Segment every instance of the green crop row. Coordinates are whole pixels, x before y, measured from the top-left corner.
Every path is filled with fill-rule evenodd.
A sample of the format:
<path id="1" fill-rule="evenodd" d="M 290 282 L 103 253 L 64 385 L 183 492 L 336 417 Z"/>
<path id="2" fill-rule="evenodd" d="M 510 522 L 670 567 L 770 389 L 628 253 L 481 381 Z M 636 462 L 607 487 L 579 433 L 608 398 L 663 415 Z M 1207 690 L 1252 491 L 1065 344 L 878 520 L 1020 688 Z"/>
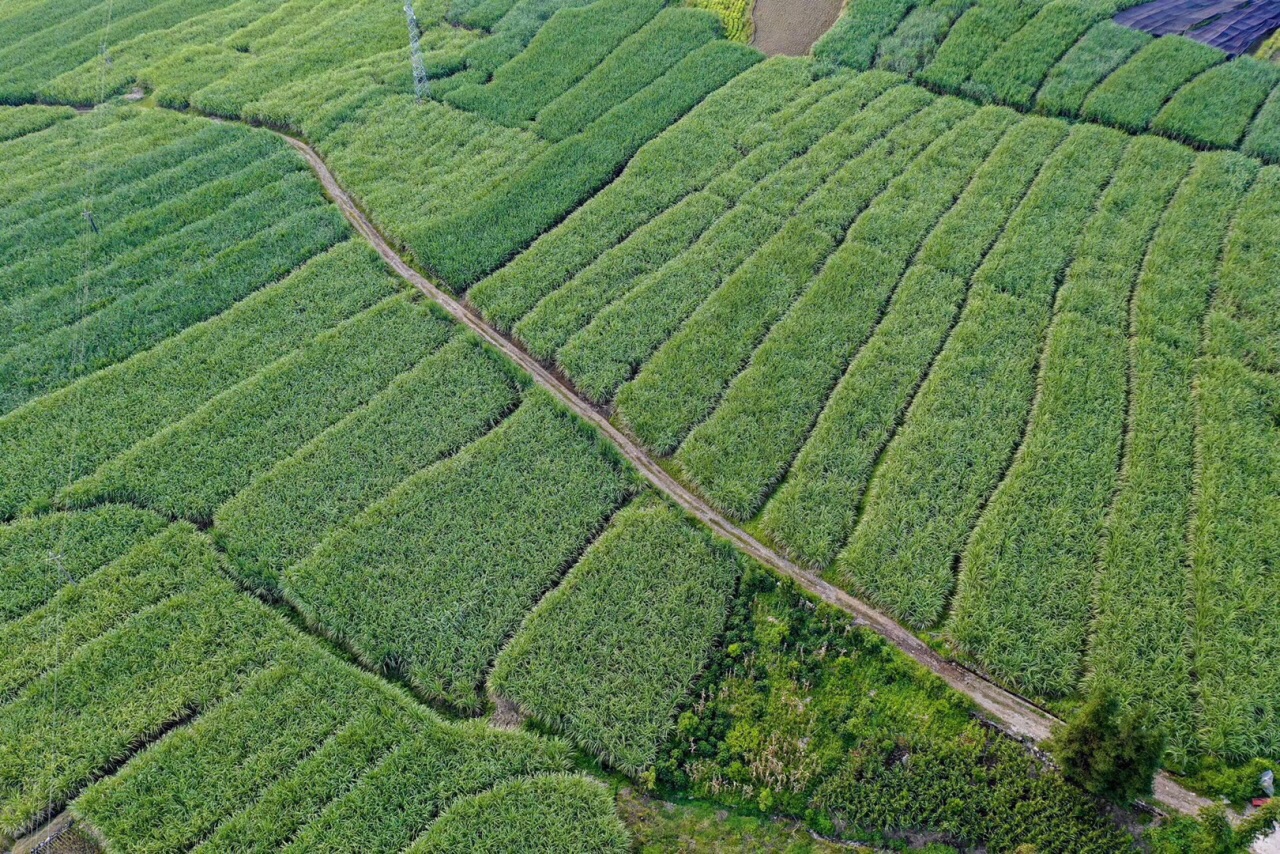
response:
<path id="1" fill-rule="evenodd" d="M 203 522 L 212 519 L 214 510 L 252 480 L 356 408 L 363 405 L 428 352 L 442 345 L 452 331 L 449 323 L 424 304 L 404 295 L 393 297 L 344 322 L 213 399 L 180 421 L 172 423 L 62 491 L 59 500 L 73 506 L 91 505 L 106 500 L 125 500 L 174 516 Z"/>
<path id="2" fill-rule="evenodd" d="M 1038 89 L 1050 70 L 1067 51 L 1078 42 L 1090 25 L 1114 13 L 1114 5 L 1106 0 L 1056 0 L 1046 4 L 1020 29 L 1003 42 L 974 72 L 962 88 L 966 93 L 981 100 L 1001 103 L 1024 108 L 1030 107 Z"/>
<path id="3" fill-rule="evenodd" d="M 107 507 L 89 514 L 41 517 L 40 537 L 58 536 L 79 579 L 0 628 L 0 746 L 0 832 L 16 836 L 72 799 L 71 813 L 89 820 L 108 845 L 136 851 L 271 850 L 290 842 L 293 850 L 369 851 L 403 849 L 453 806 L 511 780 L 564 771 L 571 757 L 564 743 L 474 723 L 446 724 L 386 682 L 340 661 L 223 578 L 221 561 L 208 539 L 185 523 L 138 530 L 148 514 Z M 569 839 L 593 826 L 592 838 L 626 840 L 610 809 L 602 811 L 596 791 L 535 777 L 520 785 L 564 794 L 565 821 L 548 822 L 548 830 Z M 41 565 L 30 521 L 0 529 L 0 541 L 11 547 L 26 538 L 24 553 L 8 548 L 7 558 L 28 572 Z M 526 819 L 499 811 L 485 824 L 485 833 L 508 839 L 527 828 Z M 450 838 L 467 811 L 425 838 Z M 574 829 L 568 814 L 590 823 Z"/>
<path id="4" fill-rule="evenodd" d="M 0 355 L 0 411 L 7 412 L 35 396 L 60 387 L 77 378 L 127 358 L 194 324 L 216 315 L 244 297 L 278 279 L 348 235 L 348 226 L 339 213 L 329 205 L 306 208 L 262 229 L 248 239 L 215 255 L 206 263 L 169 278 L 153 281 L 71 325 L 53 330 Z M 311 179 L 308 194 L 314 198 L 319 196 L 319 183 Z"/>
<path id="5" fill-rule="evenodd" d="M 355 852 L 398 850 L 408 845 L 455 802 L 511 779 L 562 770 L 569 760 L 563 746 L 530 735 L 502 732 L 485 726 L 445 724 L 395 690 L 297 639 L 235 696 L 164 739 L 115 774 L 94 785 L 72 804 L 72 812 L 89 819 L 110 842 L 138 851 L 215 850 L 266 850 Z M 493 822 L 500 833 L 508 818 Z"/>
<path id="6" fill-rule="evenodd" d="M 13 835 L 30 827 L 50 806 L 57 808 L 111 765 L 128 757 L 138 745 L 159 736 L 168 727 L 234 693 L 247 676 L 270 662 L 291 632 L 285 621 L 239 592 L 217 572 L 219 559 L 205 537 L 187 525 L 135 548 L 111 569 L 116 572 L 138 574 L 151 569 L 178 568 L 194 582 L 136 613 L 80 647 L 53 650 L 54 666 L 30 681 L 0 711 L 0 832 Z M 74 638 L 79 621 L 64 622 L 55 617 L 50 628 Z M 86 596 L 88 607 L 105 604 Z M 155 553 L 162 547 L 169 553 L 163 558 Z"/>
<path id="7" fill-rule="evenodd" d="M 975 171 L 1018 117 L 1013 112 L 993 108 L 981 110 L 939 136 L 857 219 L 823 269 L 769 333 L 744 370 L 734 379 L 714 413 L 690 433 L 675 457 L 688 477 L 720 508 L 740 518 L 751 518 L 793 459 L 828 396 L 853 355 L 875 328 L 897 283 L 930 230 L 960 196 Z"/>
<path id="8" fill-rule="evenodd" d="M 944 41 L 939 46 L 932 62 L 917 75 L 923 82 L 950 91 L 960 91 L 970 76 L 1023 27 L 1039 11 L 1034 4 L 1011 0 L 993 0 L 970 6 L 949 30 Z"/>
<path id="9" fill-rule="evenodd" d="M 518 393 L 505 366 L 483 350 L 476 339 L 465 336 L 454 340 L 392 381 L 385 390 L 258 479 L 215 512 L 214 538 L 224 547 L 244 579 L 256 585 L 274 585 L 281 571 L 307 556 L 331 531 L 390 491 L 400 481 L 471 442 L 505 416 L 517 403 Z"/>
<path id="10" fill-rule="evenodd" d="M 497 70 L 485 85 L 465 84 L 448 92 L 444 97 L 445 102 L 459 108 L 479 113 L 499 123 L 514 126 L 533 120 L 541 110 L 588 75 L 625 40 L 650 21 L 662 8 L 663 0 L 600 0 L 585 7 L 563 9 L 555 14 L 538 33 L 523 52 Z"/>
<path id="11" fill-rule="evenodd" d="M 1101 21 L 1086 32 L 1049 71 L 1036 95 L 1036 109 L 1053 115 L 1074 116 L 1079 114 L 1088 95 L 1099 83 L 1150 41 L 1152 37 L 1146 33 L 1121 26 L 1110 21 Z"/>
<path id="12" fill-rule="evenodd" d="M 930 375 L 915 398 L 899 435 L 887 450 L 867 492 L 866 509 L 848 547 L 835 564 L 834 577 L 844 585 L 860 590 L 913 626 L 935 625 L 943 613 L 954 584 L 953 568 L 967 534 L 1007 466 L 1021 435 L 1034 391 L 1036 364 L 1061 275 L 1070 261 L 1077 242 L 1072 239 L 1089 220 L 1101 190 L 1113 172 L 1128 139 L 1116 132 L 1081 124 L 1051 158 L 999 241 L 975 275 L 973 293 Z"/>
<path id="13" fill-rule="evenodd" d="M 854 85 L 844 85 L 815 99 L 802 98 L 796 109 L 781 110 L 770 116 L 771 140 L 753 147 L 759 136 L 747 129 L 738 146 L 751 149 L 743 158 L 710 178 L 710 186 L 690 193 L 599 256 L 565 284 L 539 301 L 513 328 L 525 347 L 540 358 L 549 359 L 574 335 L 590 323 L 595 315 L 628 293 L 643 288 L 645 279 L 683 254 L 713 226 L 741 196 L 728 188 L 750 185 L 738 176 L 767 174 L 835 128 L 843 109 L 859 109 L 874 90 Z M 673 163 L 667 183 L 674 183 L 675 175 L 687 174 L 692 165 L 684 158 Z M 827 104 L 834 109 L 815 110 L 815 103 Z M 707 258 L 721 257 L 712 249 Z"/>
<path id="14" fill-rule="evenodd" d="M 561 363 L 589 395 L 607 396 L 633 369 L 633 364 L 657 347 L 669 326 L 653 326 L 656 311 L 676 322 L 692 310 L 697 300 L 737 266 L 756 242 L 778 227 L 776 215 L 739 202 L 761 196 L 771 184 L 792 198 L 833 169 L 842 152 L 856 150 L 858 134 L 835 134 L 837 126 L 852 130 L 862 118 L 842 119 L 849 110 L 858 112 L 889 84 L 886 78 L 839 86 L 803 108 L 774 113 L 772 139 L 752 148 L 745 157 L 712 177 L 704 189 L 691 193 L 627 237 L 537 304 L 514 328 L 530 351 L 547 358 L 561 350 Z M 813 154 L 804 173 L 789 180 L 778 174 L 794 157 Z M 599 358 L 611 347 L 618 347 L 606 361 Z M 570 366 L 580 354 L 583 371 Z M 600 377 L 600 382 L 588 381 L 588 375 Z"/>
<path id="15" fill-rule="evenodd" d="M 1178 90 L 1152 122 L 1151 129 L 1177 139 L 1225 148 L 1235 147 L 1240 144 L 1250 124 L 1269 95 L 1280 83 L 1280 67 L 1247 57 L 1213 67 Z"/>
<path id="16" fill-rule="evenodd" d="M 735 204 L 700 236 L 690 249 L 640 279 L 565 343 L 557 355 L 557 363 L 589 398 L 607 401 L 659 347 L 663 346 L 708 296 L 731 280 L 771 275 L 774 263 L 786 264 L 795 233 L 781 234 L 787 216 L 848 161 L 933 100 L 926 93 L 894 87 L 830 131 L 824 122 L 802 120 L 786 136 L 791 144 L 759 149 L 734 169 L 714 180 L 708 190 Z M 857 109 L 881 90 L 879 81 L 868 90 L 849 92 Z M 789 272 L 793 277 L 803 275 L 803 261 Z M 808 263 L 821 262 L 821 254 Z M 771 252 L 761 248 L 773 244 Z"/>
<path id="17" fill-rule="evenodd" d="M 996 147 L 957 202 L 928 237 L 894 295 L 874 333 L 849 364 L 782 485 L 761 515 L 761 526 L 791 554 L 805 562 L 822 568 L 830 564 L 853 530 L 857 510 L 875 465 L 956 319 L 971 277 L 1051 152 L 1064 138 L 1067 129 L 1057 122 L 1029 120 L 1016 125 Z"/>
<path id="18" fill-rule="evenodd" d="M 283 573 L 284 595 L 320 629 L 347 644 L 368 666 L 403 671 L 412 684 L 427 696 L 468 709 L 478 705 L 476 687 L 506 637 L 597 532 L 630 489 L 629 479 L 598 438 L 557 408 L 545 392 L 533 390 L 520 408 L 495 429 L 456 455 L 413 476 L 325 540 L 310 557 Z"/>
<path id="19" fill-rule="evenodd" d="M 0 621 L 13 620 L 40 606 L 65 585 L 79 580 L 128 551 L 139 542 L 157 531 L 163 525 L 159 517 L 142 510 L 120 506 L 106 506 L 82 513 L 51 514 L 23 520 L 0 528 Z"/>
<path id="20" fill-rule="evenodd" d="M 61 662 L 63 655 L 105 634 L 128 619 L 170 597 L 197 587 L 203 578 L 205 569 L 186 547 L 190 542 L 182 526 L 173 526 L 127 552 L 126 556 L 76 580 L 67 580 L 48 601 L 0 627 L 0 649 L 4 652 L 0 671 L 0 701 L 12 700 L 18 691 Z M 38 568 L 39 562 L 33 561 L 22 568 Z"/>
<path id="21" fill-rule="evenodd" d="M 538 111 L 535 129 L 544 138 L 556 142 L 578 133 L 614 106 L 623 102 L 664 74 L 685 56 L 719 36 L 719 28 L 714 17 L 708 14 L 680 8 L 669 8 L 662 11 L 642 28 L 623 42 L 577 83 Z"/>
<path id="22" fill-rule="evenodd" d="M 1270 63 L 1244 56 L 1229 62 L 1222 51 L 1178 35 L 1156 39 L 1108 20 L 1118 9 L 1132 3 L 1109 0 L 1054 0 L 1046 3 L 1029 0 L 853 0 L 830 33 L 818 44 L 815 54 L 856 69 L 877 67 L 914 75 L 934 89 L 1054 115 L 1086 118 L 1131 131 L 1153 131 L 1200 147 L 1237 148 L 1270 161 L 1280 158 L 1280 75 Z"/>
<path id="23" fill-rule="evenodd" d="M 1189 506 L 1194 493 L 1195 445 L 1194 364 L 1200 344 L 1202 320 L 1217 277 L 1219 259 L 1230 221 L 1257 169 L 1256 163 L 1235 154 L 1202 155 L 1171 203 L 1154 238 L 1134 293 L 1129 358 L 1129 411 L 1119 489 L 1112 503 L 1099 565 L 1088 663 L 1091 680 L 1115 685 L 1122 696 L 1150 703 L 1169 735 L 1170 756 L 1178 763 L 1197 750 L 1198 741 L 1192 716 L 1187 604 L 1190 600 L 1187 561 Z"/>
<path id="24" fill-rule="evenodd" d="M 707 414 L 759 342 L 826 263 L 833 270 L 846 263 L 853 251 L 835 249 L 849 226 L 928 145 L 974 111 L 968 105 L 949 99 L 934 102 L 894 128 L 867 129 L 863 149 L 795 208 L 795 215 L 710 296 L 642 368 L 634 380 L 617 393 L 617 412 L 643 442 L 663 454 L 673 450 L 693 426 Z"/>
<path id="25" fill-rule="evenodd" d="M 1280 331 L 1272 273 L 1277 263 L 1274 235 L 1280 221 L 1280 169 L 1264 169 L 1235 216 L 1225 249 L 1219 285 L 1206 326 L 1205 352 L 1196 372 L 1197 480 L 1190 548 L 1193 615 L 1191 637 L 1202 738 L 1208 751 L 1235 759 L 1277 753 L 1280 722 L 1272 699 L 1280 690 L 1275 671 L 1264 663 L 1280 653 L 1273 628 L 1277 618 L 1277 579 L 1272 571 L 1280 538 L 1280 432 L 1275 415 L 1280 411 Z"/>
<path id="26" fill-rule="evenodd" d="M 172 27 L 147 31 L 119 41 L 112 40 L 108 56 L 97 56 L 56 76 L 39 86 L 39 97 L 48 101 L 76 104 L 91 104 L 126 91 L 143 77 L 146 71 L 156 63 L 175 55 L 185 56 L 184 51 L 189 47 L 218 41 L 286 5 L 282 0 L 237 0 L 220 7 L 194 16 Z"/>
<path id="27" fill-rule="evenodd" d="M 653 763 L 672 727 L 675 709 L 702 667 L 721 628 L 738 572 L 738 559 L 728 547 L 716 543 L 673 509 L 649 500 L 621 511 L 559 586 L 542 600 L 498 658 L 488 681 L 492 692 L 513 702 L 524 712 L 629 774 L 637 774 Z"/>
<path id="28" fill-rule="evenodd" d="M 56 0 L 11 14 L 4 22 L 0 44 L 0 103 L 16 104 L 35 100 L 41 86 L 53 78 L 84 63 L 111 46 L 139 34 L 168 28 L 194 16 L 229 5 L 232 0 L 112 0 L 108 2 L 74 4 Z"/>
<path id="29" fill-rule="evenodd" d="M 813 51 L 815 57 L 858 70 L 866 70 L 871 67 L 879 41 L 891 34 L 915 4 L 912 0 L 858 0 L 849 6 L 833 27 L 815 45 Z"/>
<path id="30" fill-rule="evenodd" d="M 290 277 L 263 289 L 218 316 L 194 326 L 157 347 L 40 398 L 0 418 L 0 446 L 7 464 L 0 470 L 0 517 L 8 518 L 28 507 L 46 505 L 56 492 L 167 425 L 181 420 L 221 393 L 255 374 L 264 365 L 285 357 L 328 328 L 367 309 L 395 292 L 395 285 L 372 249 L 356 243 L 344 243 L 310 261 Z"/>
<path id="31" fill-rule="evenodd" d="M 421 233 L 410 244 L 419 258 L 451 285 L 464 289 L 499 266 L 608 182 L 643 144 L 658 134 L 718 88 L 760 60 L 759 55 L 743 46 L 717 41 L 692 52 L 655 81 L 575 135 L 555 144 L 530 162 L 527 167 L 502 182 L 468 208 L 433 220 L 421 226 Z"/>
<path id="32" fill-rule="evenodd" d="M 932 62 L 938 48 L 949 29 L 970 4 L 970 0 L 935 0 L 912 8 L 890 35 L 884 38 L 877 47 L 875 66 L 901 74 L 913 75 Z"/>
<path id="33" fill-rule="evenodd" d="M 191 118 L 121 107 L 106 114 L 102 129 L 96 114 L 62 123 L 37 136 L 53 141 L 105 134 L 122 149 L 98 180 L 73 181 L 81 196 L 32 186 L 3 208 L 16 219 L 6 230 L 0 261 L 9 261 L 0 293 L 6 299 L 0 317 L 0 412 L 9 412 L 34 397 L 63 386 L 84 375 L 123 360 L 212 315 L 290 271 L 345 236 L 348 228 L 335 210 L 325 204 L 318 182 L 282 141 L 268 134 L 233 127 L 206 132 Z M 54 149 L 26 164 L 28 172 L 42 173 L 49 164 L 71 165 Z"/>
<path id="34" fill-rule="evenodd" d="M 500 854 L 513 851 L 552 854 L 559 852 L 597 852 L 601 854 L 623 854 L 631 850 L 629 834 L 619 819 L 610 791 L 597 780 L 577 774 L 548 774 L 505 781 L 483 793 L 458 799 L 408 850 L 411 854 Z"/>
<path id="35" fill-rule="evenodd" d="M 67 107 L 27 105 L 15 107 L 0 107 L 0 142 L 11 140 L 45 129 L 61 121 L 74 117 L 74 111 Z"/>
<path id="36" fill-rule="evenodd" d="M 1198 472 L 1196 513 L 1192 533 L 1192 588 L 1194 614 L 1191 637 L 1194 658 L 1201 738 L 1207 751 L 1238 761 L 1276 754 L 1280 719 L 1273 700 L 1280 688 L 1280 679 L 1267 663 L 1280 654 L 1274 628 L 1278 615 L 1276 577 L 1267 567 L 1273 565 L 1280 536 L 1280 514 L 1276 508 L 1280 487 L 1280 440 L 1274 415 L 1280 405 L 1280 380 L 1274 374 L 1254 371 L 1237 359 L 1207 357 L 1197 374 L 1198 452 L 1201 462 Z"/>
<path id="37" fill-rule="evenodd" d="M 50 129 L 3 144 L 9 171 L 0 193 L 0 227 L 5 238 L 0 247 L 0 262 L 10 263 L 31 246 L 11 241 L 37 234 L 47 234 L 50 241 L 59 242 L 78 233 L 74 217 L 82 211 L 86 196 L 93 194 L 94 212 L 107 225 L 132 208 L 136 192 L 147 192 L 151 185 L 142 182 L 153 176 L 177 177 L 171 170 L 211 150 L 218 150 L 248 136 L 241 128 L 210 127 L 181 116 L 137 109 L 113 109 L 57 124 Z M 257 141 L 269 147 L 272 141 L 262 134 Z"/>
<path id="38" fill-rule="evenodd" d="M 85 259 L 83 252 L 58 252 L 58 262 L 41 266 L 27 265 L 30 274 L 16 276 L 7 289 L 5 305 L 0 310 L 0 354 L 21 346 L 42 335 L 77 322 L 138 291 L 174 277 L 174 272 L 207 264 L 209 259 L 254 236 L 262 228 L 295 212 L 323 204 L 312 175 L 302 172 L 296 156 L 284 152 L 266 161 L 259 161 L 223 180 L 211 181 L 192 197 L 173 200 L 140 217 L 137 230 L 127 220 L 118 233 L 132 235 L 117 242 L 97 236 L 90 239 L 95 258 Z M 73 268 L 64 279 L 58 267 Z M 150 229 L 162 234 L 148 241 Z M 135 239 L 143 244 L 130 248 Z"/>
<path id="39" fill-rule="evenodd" d="M 483 311 L 488 321 L 507 330 L 542 298 L 561 286 L 620 240 L 736 162 L 753 148 L 744 139 L 750 128 L 778 111 L 789 99 L 799 97 L 811 80 L 802 63 L 784 59 L 762 62 L 722 87 L 636 153 L 620 176 L 508 264 L 469 290 L 468 299 Z"/>
<path id="40" fill-rule="evenodd" d="M 414 238 L 423 223 L 467 205 L 526 168 L 528 164 L 547 150 L 547 143 L 528 131 L 507 128 L 476 115 L 429 101 L 417 106 L 409 95 L 383 95 L 359 111 L 360 121 L 340 126 L 316 145 L 336 177 L 371 210 L 371 220 L 393 240 L 412 249 Z"/>
<path id="41" fill-rule="evenodd" d="M 15 239 L 23 255 L 6 268 L 5 298 L 13 299 L 25 293 L 71 283 L 79 276 L 89 274 L 99 279 L 118 273 L 108 265 L 123 267 L 118 275 L 128 275 L 140 262 L 149 261 L 154 265 L 146 270 L 153 276 L 164 273 L 169 252 L 189 251 L 198 258 L 202 245 L 188 246 L 172 232 L 209 218 L 224 206 L 258 188 L 306 168 L 293 154 L 265 144 L 272 140 L 265 135 L 253 135 L 243 140 L 252 146 L 234 145 L 215 149 L 212 155 L 189 159 L 157 173 L 155 177 L 93 200 L 94 233 L 84 216 L 60 207 L 53 216 L 30 222 Z"/>
<path id="42" fill-rule="evenodd" d="M 1206 70 L 1222 61 L 1224 55 L 1215 49 L 1190 40 L 1177 38 L 1160 38 L 1152 41 L 1136 53 L 1131 59 L 1103 81 L 1086 99 L 1081 112 L 1081 116 L 1133 131 L 1140 131 L 1148 127 L 1162 107 L 1179 89 Z"/>
<path id="43" fill-rule="evenodd" d="M 558 11 L 589 5 L 596 0 L 491 0 L 483 0 L 472 8 L 455 10 L 451 7 L 460 4 L 450 1 L 449 20 L 461 20 L 469 26 L 487 30 L 491 33 L 489 37 L 468 46 L 454 64 L 443 71 L 447 73 L 459 72 L 441 82 L 444 88 L 469 82 L 482 83 L 488 80 L 498 68 L 518 55 L 536 36 L 541 29 Z M 472 0 L 464 0 L 465 5 L 470 6 Z"/>
<path id="44" fill-rule="evenodd" d="M 1117 477 L 1125 419 L 1129 301 L 1156 224 L 1193 159 L 1190 151 L 1158 138 L 1142 137 L 1129 148 L 1085 231 L 1060 291 L 1039 369 L 1037 398 L 1017 458 L 981 516 L 964 553 L 949 630 L 960 646 L 976 657 L 986 671 L 1035 695 L 1066 695 L 1076 688 L 1092 609 L 1092 593 L 1100 538 Z"/>
<path id="45" fill-rule="evenodd" d="M 178 63 L 172 81 L 157 73 L 159 68 L 144 73 L 162 100 L 175 107 L 189 104 L 206 113 L 238 117 L 246 105 L 267 95 L 289 81 L 316 77 L 332 69 L 390 51 L 406 50 L 407 34 L 403 9 L 377 0 L 357 0 L 343 5 L 310 1 L 302 8 L 280 7 L 275 20 L 266 15 L 257 21 L 258 33 L 250 27 L 207 49 L 197 62 Z M 195 74 L 192 83 L 183 80 L 183 72 Z M 273 24 L 269 30 L 262 25 Z"/>

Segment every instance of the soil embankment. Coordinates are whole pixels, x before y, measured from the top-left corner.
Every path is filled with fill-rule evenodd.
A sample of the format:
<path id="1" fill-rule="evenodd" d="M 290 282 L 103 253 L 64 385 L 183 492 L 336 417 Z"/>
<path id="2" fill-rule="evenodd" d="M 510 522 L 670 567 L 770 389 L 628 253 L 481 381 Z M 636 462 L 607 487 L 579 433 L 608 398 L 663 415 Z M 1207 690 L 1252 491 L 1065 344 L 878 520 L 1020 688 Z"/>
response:
<path id="1" fill-rule="evenodd" d="M 755 0 L 753 15 L 754 27 L 753 45 L 767 55 L 779 55 L 798 56 L 808 54 L 814 43 L 834 24 L 840 13 L 842 5 L 841 0 Z"/>

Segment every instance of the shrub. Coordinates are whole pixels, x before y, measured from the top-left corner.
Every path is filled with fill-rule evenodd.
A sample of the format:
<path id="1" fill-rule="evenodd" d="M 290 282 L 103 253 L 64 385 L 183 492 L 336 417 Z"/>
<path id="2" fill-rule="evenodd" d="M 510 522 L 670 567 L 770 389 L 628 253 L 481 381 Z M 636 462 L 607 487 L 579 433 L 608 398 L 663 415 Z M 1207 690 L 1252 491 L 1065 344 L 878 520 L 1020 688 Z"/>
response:
<path id="1" fill-rule="evenodd" d="M 1050 748 L 1062 768 L 1065 777 L 1094 796 L 1124 805 L 1151 794 L 1153 781 L 1164 749 L 1164 735 L 1155 729 L 1154 718 L 1148 710 L 1136 709 L 1123 712 L 1118 698 L 1106 688 L 1096 688 L 1082 709 L 1052 737 Z"/>
<path id="2" fill-rule="evenodd" d="M 958 847 L 1010 851 L 1028 842 L 1043 851 L 1110 852 L 1133 850 L 1132 842 L 1100 812 L 1095 801 L 1029 756 L 1024 747 L 971 720 L 969 703 L 849 617 L 805 598 L 793 585 L 753 566 L 746 570 L 729 622 L 724 645 L 700 681 L 671 741 L 667 760 L 659 765 L 662 783 L 743 809 L 796 818 L 826 837 L 887 847 L 898 843 L 904 832 L 929 832 L 932 838 Z"/>

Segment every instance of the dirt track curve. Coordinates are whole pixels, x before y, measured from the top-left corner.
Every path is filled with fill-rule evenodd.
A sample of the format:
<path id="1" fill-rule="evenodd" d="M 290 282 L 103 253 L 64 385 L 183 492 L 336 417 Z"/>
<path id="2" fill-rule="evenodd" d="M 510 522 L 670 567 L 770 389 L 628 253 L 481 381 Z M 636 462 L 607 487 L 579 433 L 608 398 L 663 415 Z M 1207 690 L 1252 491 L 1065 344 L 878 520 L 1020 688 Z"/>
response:
<path id="1" fill-rule="evenodd" d="M 337 181 L 317 152 L 296 138 L 280 134 L 304 156 L 343 215 L 400 276 L 513 361 L 581 417 L 596 426 L 643 475 L 656 488 L 747 554 L 794 580 L 800 586 L 827 603 L 855 617 L 974 702 L 1006 732 L 1021 739 L 1039 743 L 1048 737 L 1052 726 L 1060 722 L 1055 716 L 988 680 L 943 658 L 895 620 L 811 573 L 756 540 L 674 479 L 629 437 L 615 427 L 601 410 L 579 397 L 572 388 L 507 337 L 487 324 L 477 313 L 412 268 L 379 233 Z M 1155 780 L 1155 796 L 1162 806 L 1192 815 L 1213 802 L 1184 788 L 1163 771 Z"/>

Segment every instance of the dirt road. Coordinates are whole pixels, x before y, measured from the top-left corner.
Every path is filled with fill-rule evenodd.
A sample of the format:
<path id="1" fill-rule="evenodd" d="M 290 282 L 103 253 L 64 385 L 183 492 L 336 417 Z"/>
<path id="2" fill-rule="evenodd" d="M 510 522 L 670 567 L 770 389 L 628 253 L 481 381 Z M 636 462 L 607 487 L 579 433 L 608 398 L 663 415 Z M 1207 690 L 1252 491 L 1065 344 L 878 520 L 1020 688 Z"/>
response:
<path id="1" fill-rule="evenodd" d="M 320 156 L 302 141 L 284 136 L 307 159 L 327 192 L 353 226 L 399 275 L 519 366 L 581 417 L 597 427 L 654 487 L 756 560 L 795 580 L 799 586 L 831 605 L 849 613 L 969 698 L 1009 734 L 1037 744 L 1047 738 L 1058 720 L 1051 714 L 978 675 L 943 658 L 893 619 L 832 585 L 760 543 L 674 479 L 633 440 L 615 427 L 601 410 L 582 399 L 568 384 L 487 323 L 474 311 L 412 268 L 383 238 L 336 180 Z M 1156 780 L 1155 798 L 1168 809 L 1193 814 L 1211 803 L 1162 773 Z"/>

